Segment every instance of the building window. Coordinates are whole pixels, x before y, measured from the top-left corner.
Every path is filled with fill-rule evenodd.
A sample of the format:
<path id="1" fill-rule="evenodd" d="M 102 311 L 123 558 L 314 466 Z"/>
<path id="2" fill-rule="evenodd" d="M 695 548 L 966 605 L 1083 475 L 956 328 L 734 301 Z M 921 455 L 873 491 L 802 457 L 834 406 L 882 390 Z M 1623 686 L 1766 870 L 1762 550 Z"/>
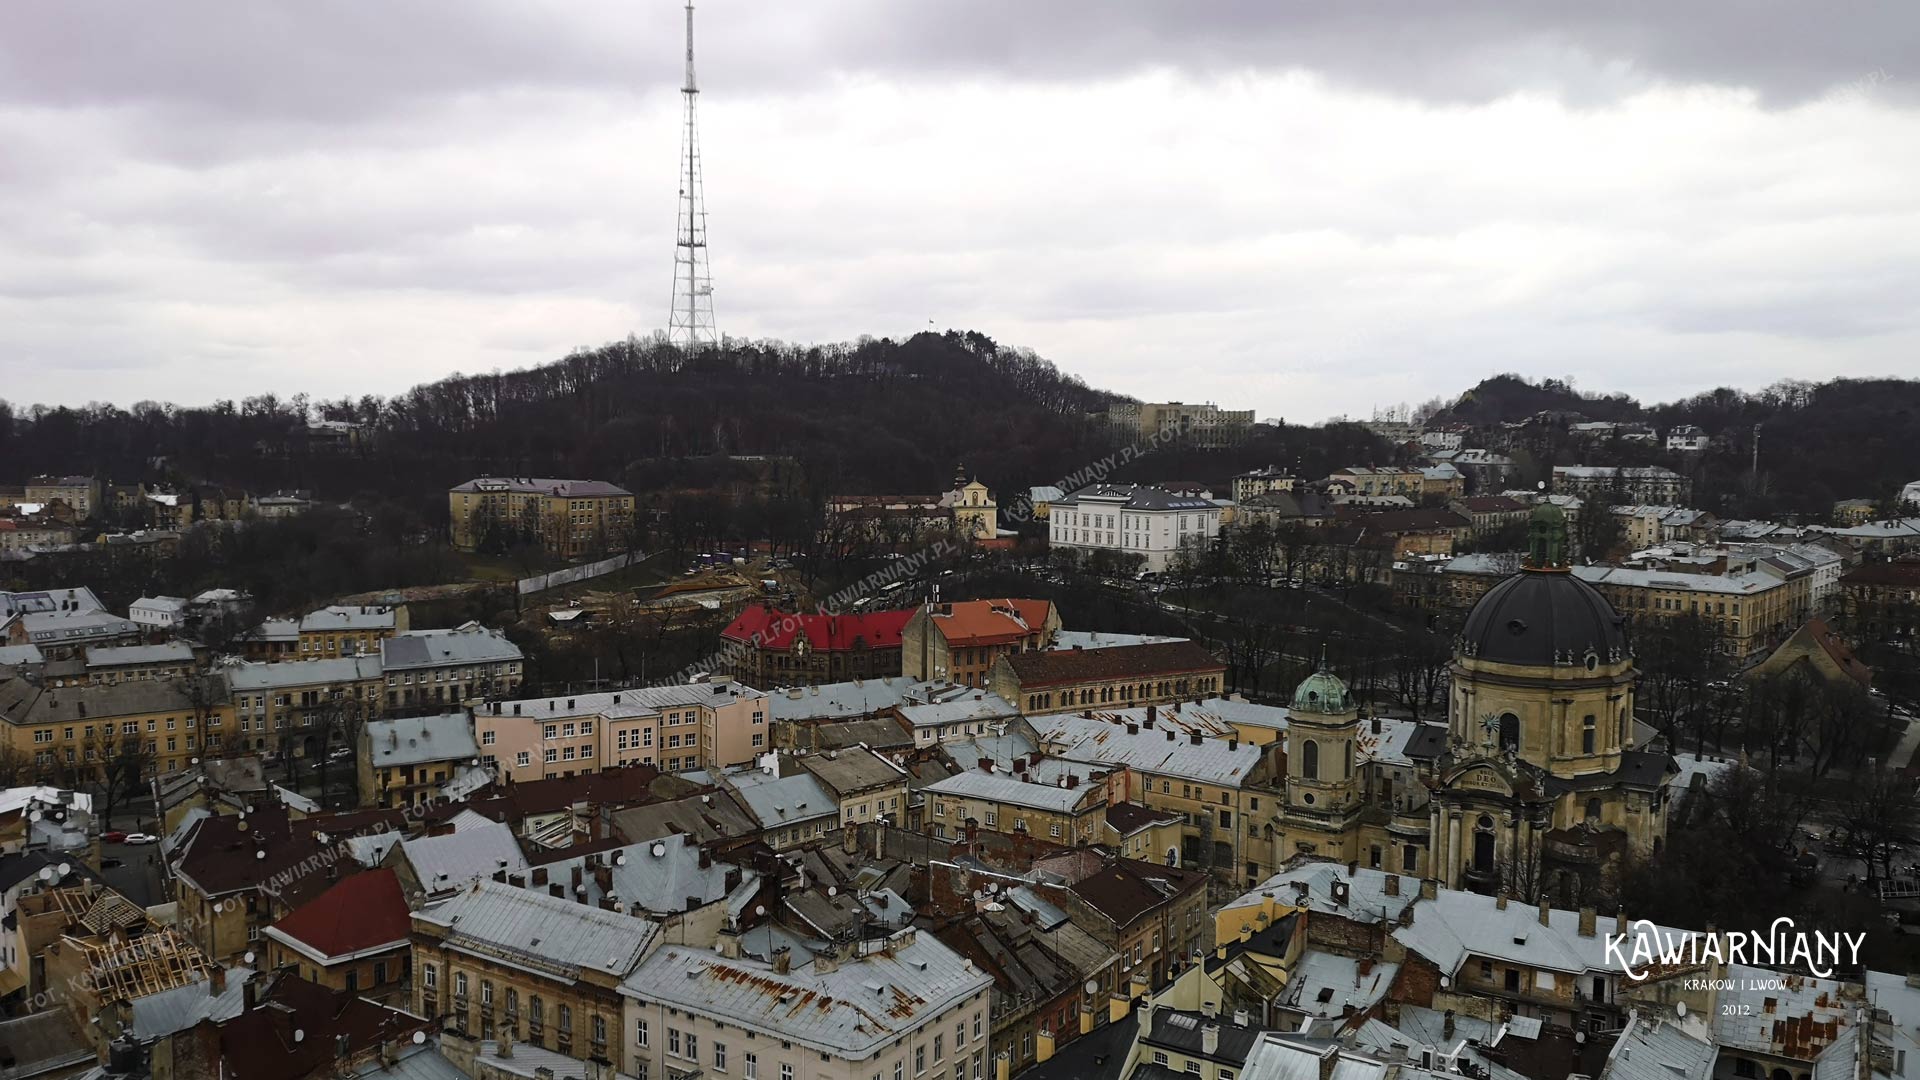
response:
<path id="1" fill-rule="evenodd" d="M 1314 780 L 1319 778 L 1319 748 L 1317 742 L 1312 740 L 1307 740 L 1304 744 L 1302 751 L 1302 775 L 1304 779 Z"/>
<path id="2" fill-rule="evenodd" d="M 727 1049 L 725 1044 L 716 1041 L 713 1045 L 713 1067 L 716 1071 L 723 1072 L 727 1070 Z"/>
<path id="3" fill-rule="evenodd" d="M 643 1048 L 650 1046 L 650 1031 L 648 1019 L 643 1018 L 636 1019 L 635 1038 L 635 1045 Z"/>
<path id="4" fill-rule="evenodd" d="M 747 1080 L 757 1080 L 757 1054 L 749 1052 L 743 1055 L 743 1077 Z"/>
<path id="5" fill-rule="evenodd" d="M 1596 748 L 1596 717 L 1590 714 L 1583 717 L 1582 730 L 1582 753 L 1593 754 Z"/>

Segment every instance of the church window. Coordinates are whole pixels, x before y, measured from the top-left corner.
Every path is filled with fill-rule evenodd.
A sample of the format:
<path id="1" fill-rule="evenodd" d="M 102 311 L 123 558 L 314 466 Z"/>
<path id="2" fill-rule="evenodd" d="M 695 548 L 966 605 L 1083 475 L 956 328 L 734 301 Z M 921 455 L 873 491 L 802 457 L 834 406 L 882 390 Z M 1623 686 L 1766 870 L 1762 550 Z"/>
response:
<path id="1" fill-rule="evenodd" d="M 1317 742 L 1307 739 L 1302 750 L 1302 776 L 1306 779 L 1319 779 L 1319 748 Z"/>
<path id="2" fill-rule="evenodd" d="M 1520 720 L 1516 714 L 1509 712 L 1501 715 L 1499 719 L 1499 744 L 1502 749 L 1516 751 L 1520 749 L 1521 736 L 1520 731 Z"/>
<path id="3" fill-rule="evenodd" d="M 1590 714 L 1583 717 L 1582 732 L 1582 752 L 1586 754 L 1593 754 L 1596 750 L 1596 738 L 1597 734 L 1596 717 Z"/>

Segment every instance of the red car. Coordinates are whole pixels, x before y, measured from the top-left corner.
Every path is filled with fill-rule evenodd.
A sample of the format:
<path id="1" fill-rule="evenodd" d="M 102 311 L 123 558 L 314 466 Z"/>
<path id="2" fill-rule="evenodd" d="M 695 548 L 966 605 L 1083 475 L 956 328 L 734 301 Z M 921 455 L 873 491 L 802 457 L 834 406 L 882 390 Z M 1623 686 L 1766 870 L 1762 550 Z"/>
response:
<path id="1" fill-rule="evenodd" d="M 104 842 L 113 843 L 122 843 L 126 841 L 128 835 L 123 831 L 110 831 L 103 834 L 102 838 Z"/>

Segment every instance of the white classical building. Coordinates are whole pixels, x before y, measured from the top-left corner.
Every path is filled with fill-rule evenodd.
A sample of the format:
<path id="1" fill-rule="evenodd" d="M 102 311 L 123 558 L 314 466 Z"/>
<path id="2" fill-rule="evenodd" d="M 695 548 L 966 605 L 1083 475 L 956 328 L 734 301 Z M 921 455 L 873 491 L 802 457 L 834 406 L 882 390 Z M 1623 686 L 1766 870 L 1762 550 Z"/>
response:
<path id="1" fill-rule="evenodd" d="M 1221 506 L 1211 499 L 1148 485 L 1124 484 L 1095 484 L 1078 490 L 1052 505 L 1049 517 L 1049 545 L 1057 549 L 1110 550 L 1143 556 L 1148 571 L 1164 572 L 1184 541 L 1210 542 L 1220 532 Z"/>

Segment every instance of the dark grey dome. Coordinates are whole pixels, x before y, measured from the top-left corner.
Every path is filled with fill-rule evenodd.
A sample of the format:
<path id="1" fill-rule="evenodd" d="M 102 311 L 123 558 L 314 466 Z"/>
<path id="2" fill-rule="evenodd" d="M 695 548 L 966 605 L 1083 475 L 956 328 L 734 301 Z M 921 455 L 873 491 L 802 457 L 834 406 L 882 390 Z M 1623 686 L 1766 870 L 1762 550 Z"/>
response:
<path id="1" fill-rule="evenodd" d="M 1541 667 L 1559 664 L 1585 665 L 1590 653 L 1601 664 L 1617 663 L 1629 655 L 1623 619 L 1595 588 L 1566 571 L 1525 570 L 1492 587 L 1478 602 L 1464 621 L 1460 647 L 1465 656 L 1493 662 Z"/>

